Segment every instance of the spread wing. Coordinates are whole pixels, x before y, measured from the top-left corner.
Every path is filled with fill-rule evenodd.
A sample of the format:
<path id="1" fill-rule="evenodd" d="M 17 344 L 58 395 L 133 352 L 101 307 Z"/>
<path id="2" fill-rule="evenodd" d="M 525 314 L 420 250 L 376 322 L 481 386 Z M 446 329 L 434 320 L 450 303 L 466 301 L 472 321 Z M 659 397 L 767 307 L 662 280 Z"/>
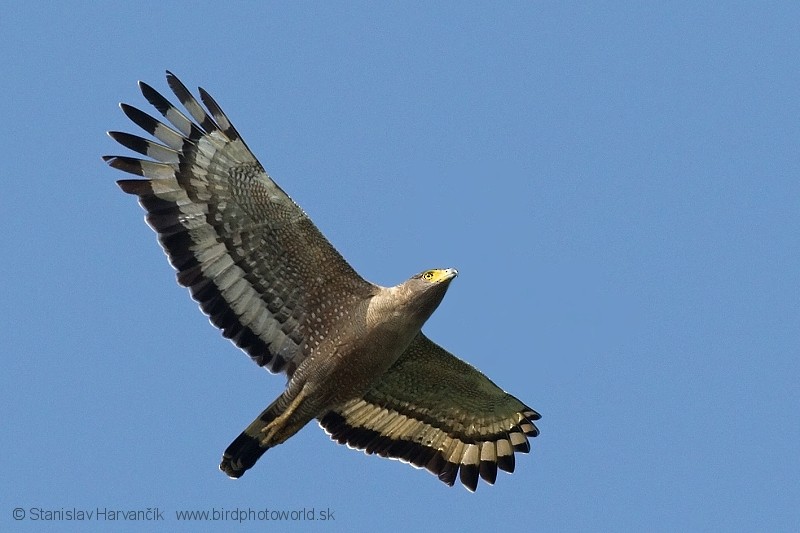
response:
<path id="1" fill-rule="evenodd" d="M 139 83 L 143 96 L 165 117 L 172 127 L 131 106 L 121 103 L 122 112 L 160 143 L 122 132 L 109 132 L 110 136 L 124 146 L 151 159 L 116 156 L 103 157 L 112 167 L 146 178 L 119 180 L 121 190 L 138 196 L 147 213 L 146 220 L 156 232 L 181 285 L 187 287 L 211 322 L 258 364 L 274 372 L 284 371 L 290 376 L 312 348 L 323 338 L 334 319 L 346 318 L 347 311 L 372 291 L 374 286 L 362 279 L 317 229 L 300 207 L 269 177 L 218 105 L 203 89 L 199 90 L 205 109 L 176 77 L 167 71 L 167 83 L 189 113 L 190 119 L 148 84 Z"/>
<path id="2" fill-rule="evenodd" d="M 418 468 L 424 467 L 448 485 L 453 485 L 458 472 L 463 484 L 472 491 L 476 489 L 479 476 L 491 485 L 495 482 L 498 469 L 514 472 L 514 451 L 527 453 L 530 449 L 527 437 L 536 437 L 539 432 L 533 422 L 539 419 L 540 415 L 498 387 L 479 371 L 452 355 L 420 333 L 401 357 L 363 398 L 350 401 L 320 417 L 320 423 L 335 441 L 366 452 L 407 462 Z"/>

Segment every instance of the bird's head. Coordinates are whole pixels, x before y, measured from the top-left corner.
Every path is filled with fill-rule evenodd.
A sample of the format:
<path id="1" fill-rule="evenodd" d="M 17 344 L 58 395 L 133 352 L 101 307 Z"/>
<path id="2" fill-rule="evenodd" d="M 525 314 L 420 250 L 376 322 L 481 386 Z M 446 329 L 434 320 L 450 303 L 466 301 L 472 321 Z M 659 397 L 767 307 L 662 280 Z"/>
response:
<path id="1" fill-rule="evenodd" d="M 452 267 L 447 269 L 432 269 L 421 272 L 412 277 L 403 284 L 408 291 L 410 306 L 426 320 L 438 306 L 443 298 L 451 281 L 458 275 L 458 271 Z"/>
<path id="2" fill-rule="evenodd" d="M 368 310 L 369 320 L 373 320 L 377 323 L 383 323 L 390 324 L 390 328 L 403 330 L 409 329 L 418 331 L 439 305 L 443 298 L 452 279 L 457 276 L 457 271 L 453 269 L 431 269 L 416 274 L 404 282 L 393 287 L 383 288 L 370 300 Z"/>

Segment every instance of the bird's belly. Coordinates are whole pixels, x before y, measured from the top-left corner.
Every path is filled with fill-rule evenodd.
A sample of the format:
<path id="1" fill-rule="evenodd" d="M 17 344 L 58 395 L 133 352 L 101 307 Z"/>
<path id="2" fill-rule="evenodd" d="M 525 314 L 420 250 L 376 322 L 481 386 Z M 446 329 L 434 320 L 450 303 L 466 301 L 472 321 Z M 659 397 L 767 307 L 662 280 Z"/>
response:
<path id="1" fill-rule="evenodd" d="M 377 330 L 374 333 L 346 343 L 332 345 L 328 356 L 321 359 L 318 373 L 309 380 L 314 381 L 316 386 L 324 390 L 323 396 L 327 397 L 327 405 L 335 405 L 362 396 L 399 358 L 411 342 L 418 332 L 395 333 Z"/>

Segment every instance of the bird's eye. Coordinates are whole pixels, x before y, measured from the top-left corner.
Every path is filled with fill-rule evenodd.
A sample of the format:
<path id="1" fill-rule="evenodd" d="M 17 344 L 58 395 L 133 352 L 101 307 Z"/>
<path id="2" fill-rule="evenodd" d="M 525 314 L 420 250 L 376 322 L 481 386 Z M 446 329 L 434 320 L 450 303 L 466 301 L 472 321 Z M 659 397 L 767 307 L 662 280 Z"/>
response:
<path id="1" fill-rule="evenodd" d="M 422 278 L 427 281 L 430 281 L 434 278 L 435 272 L 431 270 L 430 270 L 423 273 Z"/>

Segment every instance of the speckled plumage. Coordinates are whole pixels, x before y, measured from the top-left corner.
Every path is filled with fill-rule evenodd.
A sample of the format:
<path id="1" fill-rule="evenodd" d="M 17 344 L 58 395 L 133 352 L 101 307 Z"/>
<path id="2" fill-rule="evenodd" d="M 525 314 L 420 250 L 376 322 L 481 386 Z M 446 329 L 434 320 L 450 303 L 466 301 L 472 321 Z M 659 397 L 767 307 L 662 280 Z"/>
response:
<path id="1" fill-rule="evenodd" d="M 479 476 L 490 484 L 495 482 L 497 470 L 514 471 L 514 451 L 529 452 L 528 437 L 536 436 L 538 414 L 488 380 L 484 375 L 423 336 L 420 329 L 439 304 L 456 273 L 454 269 L 426 271 L 393 288 L 380 287 L 361 278 L 324 237 L 305 214 L 266 173 L 217 104 L 202 88 L 200 93 L 205 109 L 176 77 L 167 72 L 167 82 L 191 117 L 187 117 L 149 85 L 139 82 L 144 97 L 169 121 L 170 127 L 134 107 L 121 103 L 123 113 L 161 143 L 125 133 L 108 133 L 121 144 L 151 159 L 111 156 L 103 158 L 113 167 L 145 178 L 118 181 L 124 192 L 137 195 L 182 285 L 187 287 L 211 322 L 261 366 L 273 372 L 285 372 L 289 379 L 286 390 L 229 445 L 219 467 L 231 477 L 240 477 L 266 450 L 285 441 L 314 418 L 340 443 L 426 468 L 451 486 L 458 475 L 468 489 L 475 490 Z"/>

